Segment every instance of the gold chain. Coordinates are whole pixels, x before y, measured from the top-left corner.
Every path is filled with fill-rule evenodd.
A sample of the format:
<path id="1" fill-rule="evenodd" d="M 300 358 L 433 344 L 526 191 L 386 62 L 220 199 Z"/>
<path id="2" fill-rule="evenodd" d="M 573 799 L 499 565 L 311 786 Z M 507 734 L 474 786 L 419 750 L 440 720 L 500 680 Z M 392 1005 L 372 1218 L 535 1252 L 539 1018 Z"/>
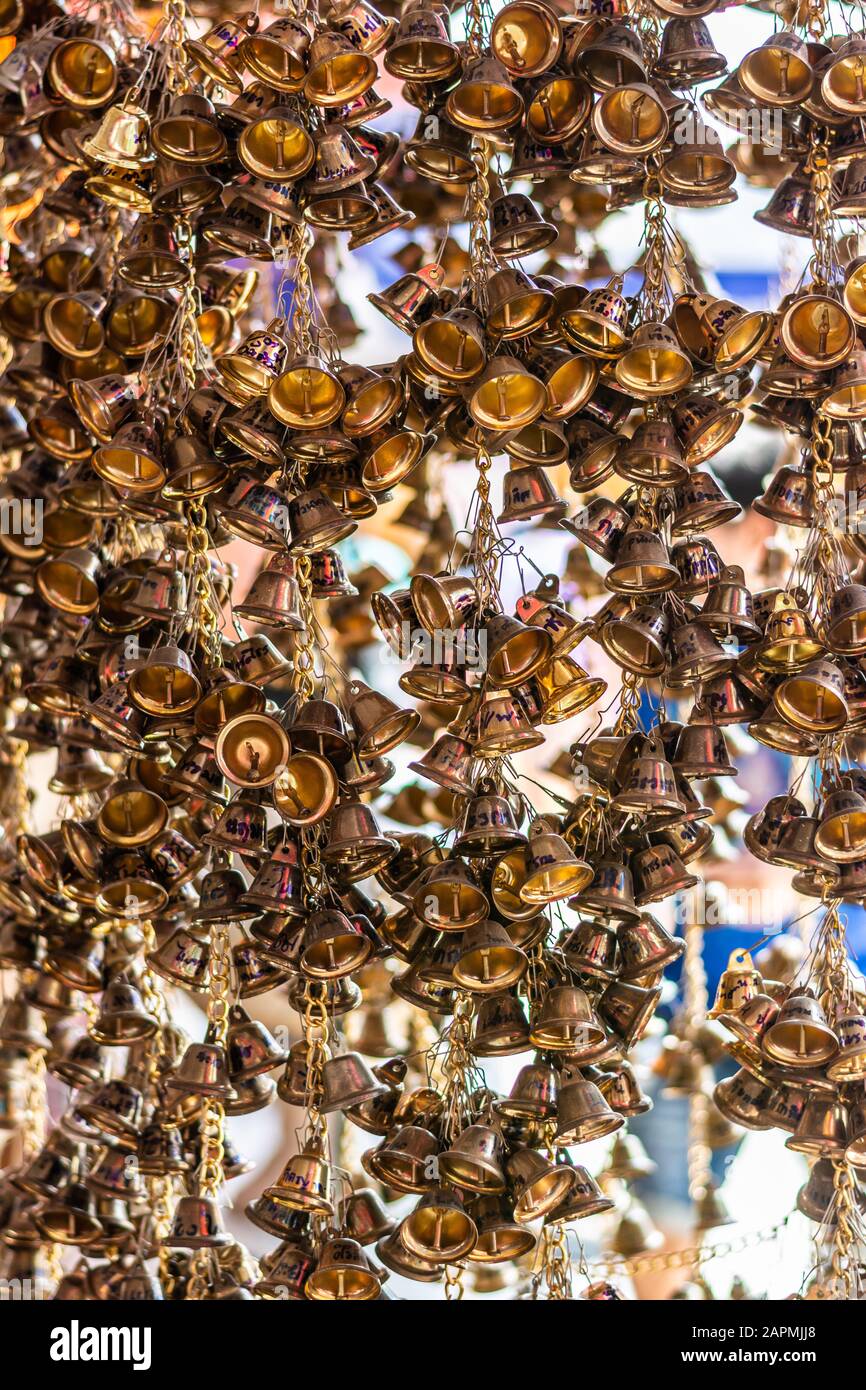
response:
<path id="1" fill-rule="evenodd" d="M 855 1250 L 856 1237 L 853 1227 L 854 1205 L 854 1183 L 850 1164 L 844 1157 L 833 1161 L 834 1183 L 834 1200 L 833 1213 L 835 1221 L 831 1262 L 832 1280 L 835 1296 L 841 1300 L 849 1300 L 855 1297 L 855 1285 L 857 1264 Z"/>
<path id="2" fill-rule="evenodd" d="M 221 1047 L 225 1047 L 228 1026 L 230 970 L 229 961 L 229 934 L 227 925 L 217 924 L 212 929 L 210 937 L 209 966 L 209 989 L 207 1010 L 209 1041 Z M 222 1102 L 212 1097 L 207 1097 L 200 1126 L 202 1153 L 199 1175 L 199 1189 L 201 1193 L 215 1198 L 224 1180 L 224 1130 L 225 1114 Z"/>
<path id="3" fill-rule="evenodd" d="M 190 86 L 187 74 L 191 65 L 185 51 L 187 10 L 184 0 L 165 0 L 162 11 L 164 26 L 162 39 L 166 52 L 166 75 L 168 88 L 173 93 L 182 93 L 188 91 Z"/>
<path id="4" fill-rule="evenodd" d="M 776 1239 L 786 1226 L 789 1219 L 787 1215 L 780 1223 L 764 1231 L 753 1232 L 733 1240 L 711 1245 L 702 1245 L 656 1254 L 648 1252 L 629 1257 L 612 1257 L 593 1262 L 593 1271 L 623 1276 L 660 1272 L 685 1268 L 741 1252 Z"/>
<path id="5" fill-rule="evenodd" d="M 312 592 L 312 564 L 309 555 L 300 555 L 296 562 L 296 574 L 299 597 L 299 607 L 304 626 L 296 636 L 294 644 L 294 683 L 295 689 L 303 702 L 311 698 L 315 689 L 315 666 L 314 619 Z"/>

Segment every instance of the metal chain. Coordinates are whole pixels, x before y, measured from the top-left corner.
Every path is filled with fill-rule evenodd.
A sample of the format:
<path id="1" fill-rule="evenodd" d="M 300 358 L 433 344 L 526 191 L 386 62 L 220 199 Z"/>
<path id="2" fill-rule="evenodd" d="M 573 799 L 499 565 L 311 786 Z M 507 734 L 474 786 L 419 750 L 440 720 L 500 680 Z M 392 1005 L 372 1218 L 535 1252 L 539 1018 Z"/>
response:
<path id="1" fill-rule="evenodd" d="M 194 628 L 211 662 L 218 666 L 221 654 L 220 633 L 220 616 L 215 594 L 208 556 L 211 543 L 205 506 L 201 500 L 195 499 L 185 504 L 187 563 L 191 571 L 192 589 L 187 615 L 187 624 Z"/>
<path id="2" fill-rule="evenodd" d="M 833 214 L 832 199 L 833 193 L 826 130 L 813 130 L 808 164 L 815 204 L 813 242 L 814 252 L 811 266 L 815 281 L 823 287 L 829 286 L 833 280 L 834 252 Z"/>
<path id="3" fill-rule="evenodd" d="M 164 26 L 161 37 L 161 43 L 166 53 L 166 77 L 169 90 L 173 93 L 183 93 L 189 90 L 191 85 L 188 78 L 190 63 L 185 52 L 187 12 L 184 0 L 165 0 L 162 13 Z"/>
<path id="4" fill-rule="evenodd" d="M 855 1287 L 857 1275 L 856 1238 L 853 1226 L 854 1210 L 854 1183 L 851 1166 L 844 1157 L 833 1160 L 834 1186 L 833 1216 L 835 1221 L 833 1232 L 833 1243 L 830 1264 L 835 1297 L 841 1300 L 850 1300 L 855 1297 Z"/>
<path id="5" fill-rule="evenodd" d="M 659 322 L 665 317 L 666 269 L 667 257 L 666 234 L 666 213 L 656 161 L 649 158 L 643 188 L 645 202 L 644 243 L 644 280 L 641 295 L 644 322 Z"/>
<path id="6" fill-rule="evenodd" d="M 444 1277 L 445 1295 L 446 1301 L 461 1301 L 464 1295 L 464 1286 L 463 1282 L 464 1270 L 462 1265 L 454 1263 L 445 1264 Z"/>
<path id="7" fill-rule="evenodd" d="M 312 594 L 312 564 L 309 555 L 300 555 L 296 561 L 296 575 L 299 598 L 299 608 L 304 626 L 294 639 L 294 687 L 302 702 L 309 700 L 315 691 L 315 654 L 314 631 L 315 621 Z"/>
<path id="8" fill-rule="evenodd" d="M 470 550 L 479 613 L 483 614 L 493 603 L 497 591 L 496 574 L 496 556 L 499 537 L 494 514 L 490 499 L 490 472 L 492 465 L 491 456 L 484 443 L 479 441 L 476 451 L 475 462 L 477 475 L 476 482 L 477 508 Z"/>
<path id="9" fill-rule="evenodd" d="M 303 1020 L 303 1028 L 306 1051 L 305 1105 L 310 1125 L 315 1134 L 326 1130 L 326 1122 L 320 1112 L 324 1090 L 323 1067 L 331 1055 L 329 1045 L 331 1025 L 327 1007 L 327 996 L 325 987 L 318 982 L 308 982 L 305 989 Z"/>
<path id="10" fill-rule="evenodd" d="M 208 1032 L 210 1041 L 221 1047 L 225 1046 L 228 1028 L 230 972 L 228 927 L 218 923 L 211 930 L 209 955 Z M 215 1198 L 224 1181 L 223 1165 L 225 1112 L 222 1102 L 212 1097 L 207 1097 L 200 1127 L 202 1154 L 198 1177 L 200 1193 Z"/>
<path id="11" fill-rule="evenodd" d="M 187 267 L 187 278 L 182 288 L 179 326 L 180 340 L 179 363 L 188 396 L 195 392 L 203 353 L 203 346 L 198 326 L 199 294 L 195 276 L 195 258 L 193 252 L 193 235 L 191 223 L 187 217 L 179 216 L 174 219 L 174 226 L 179 255 Z"/>
<path id="12" fill-rule="evenodd" d="M 622 678 L 619 703 L 620 707 L 614 727 L 614 733 L 618 736 L 633 732 L 638 726 L 638 712 L 640 707 L 643 687 L 643 679 L 631 672 L 625 672 Z"/>
<path id="13" fill-rule="evenodd" d="M 293 233 L 289 246 L 289 255 L 294 261 L 294 284 L 292 298 L 291 335 L 299 353 L 308 353 L 313 346 L 314 308 L 314 293 L 308 258 L 312 243 L 312 237 L 306 224 L 301 224 Z"/>
<path id="14" fill-rule="evenodd" d="M 711 1260 L 737 1254 L 776 1239 L 788 1224 L 788 1216 L 772 1227 L 762 1231 L 748 1233 L 736 1239 L 712 1245 L 700 1245 L 658 1254 L 647 1252 L 629 1257 L 612 1257 L 594 1261 L 591 1267 L 594 1272 L 626 1276 L 687 1268 L 698 1264 L 702 1265 Z"/>
<path id="15" fill-rule="evenodd" d="M 475 306 L 483 316 L 487 306 L 487 281 L 491 270 L 495 268 L 495 260 L 489 240 L 490 186 L 489 177 L 491 150 L 489 141 L 476 136 L 471 156 L 475 171 L 468 193 L 469 253 Z"/>

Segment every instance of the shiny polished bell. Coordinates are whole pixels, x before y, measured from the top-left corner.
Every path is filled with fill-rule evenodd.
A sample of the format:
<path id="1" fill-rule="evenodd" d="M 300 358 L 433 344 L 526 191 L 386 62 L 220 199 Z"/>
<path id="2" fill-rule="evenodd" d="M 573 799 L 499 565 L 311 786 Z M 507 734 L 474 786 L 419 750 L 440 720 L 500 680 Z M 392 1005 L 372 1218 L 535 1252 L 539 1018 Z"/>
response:
<path id="1" fill-rule="evenodd" d="M 565 512 L 565 504 L 555 491 L 545 470 L 534 464 L 511 469 L 506 473 L 503 483 L 503 508 L 497 519 L 498 523 L 502 524 L 545 516 L 562 517 Z"/>
<path id="2" fill-rule="evenodd" d="M 447 1150 L 439 1155 L 440 1173 L 457 1187 L 479 1193 L 498 1193 L 505 1190 L 506 1178 L 501 1166 L 502 1140 L 497 1130 L 483 1123 L 470 1126 L 461 1132 Z"/>
<path id="3" fill-rule="evenodd" d="M 811 1094 L 807 1099 L 795 1131 L 786 1141 L 785 1148 L 823 1158 L 840 1159 L 844 1157 L 848 1141 L 847 1110 L 838 1098 L 819 1094 Z"/>
<path id="4" fill-rule="evenodd" d="M 590 883 L 593 871 L 591 867 L 576 855 L 561 835 L 553 832 L 542 818 L 532 826 L 530 833 L 525 877 L 519 891 L 520 898 L 526 905 L 539 906 L 579 893 Z"/>
<path id="5" fill-rule="evenodd" d="M 238 19 L 224 19 L 217 22 L 201 39 L 187 40 L 184 46 L 188 57 L 203 70 L 208 77 L 234 95 L 238 95 L 243 87 L 242 73 L 244 64 L 243 49 L 245 40 L 248 34 L 255 31 L 257 20 L 250 13 L 240 15 Z"/>
<path id="6" fill-rule="evenodd" d="M 781 1005 L 778 1017 L 762 1038 L 763 1053 L 774 1062 L 796 1066 L 818 1065 L 833 1058 L 839 1050 L 838 1038 L 828 1024 L 821 1005 L 808 988 L 792 990 Z"/>
<path id="7" fill-rule="evenodd" d="M 244 40 L 242 50 L 244 64 L 260 82 L 280 91 L 295 93 L 302 87 L 306 72 L 305 60 L 311 40 L 309 27 L 299 15 L 281 15 L 273 22 Z"/>
<path id="8" fill-rule="evenodd" d="M 332 1175 L 330 1167 L 324 1157 L 321 1141 L 311 1137 L 301 1151 L 288 1160 L 276 1182 L 264 1190 L 263 1196 L 275 1202 L 280 1206 L 307 1213 L 328 1216 L 333 1216 L 332 1185 Z"/>
<path id="9" fill-rule="evenodd" d="M 289 348 L 283 335 L 284 321 L 278 317 L 271 321 L 267 327 L 250 333 L 238 349 L 219 358 L 219 371 L 221 376 L 244 403 L 265 394 L 278 377 L 287 359 Z"/>
<path id="10" fill-rule="evenodd" d="M 436 1186 L 423 1194 L 414 1210 L 405 1218 L 400 1228 L 401 1238 L 408 1249 L 419 1257 L 434 1263 L 450 1263 L 465 1257 L 471 1252 L 477 1240 L 478 1233 L 474 1222 L 465 1209 L 463 1197 L 458 1189 Z"/>
<path id="11" fill-rule="evenodd" d="M 603 859 L 597 863 L 592 881 L 578 896 L 575 902 L 577 909 L 591 915 L 616 921 L 636 918 L 640 915 L 635 904 L 633 879 L 630 869 L 621 862 L 613 859 Z"/>
<path id="12" fill-rule="evenodd" d="M 504 852 L 526 841 L 517 827 L 511 805 L 507 799 L 491 790 L 487 790 L 474 797 L 468 803 L 458 838 L 454 846 L 455 852 L 469 856 L 483 856 L 493 852 Z"/>
<path id="13" fill-rule="evenodd" d="M 289 504 L 289 524 L 292 538 L 290 547 L 294 553 L 307 554 L 336 544 L 350 535 L 357 529 L 357 522 L 344 514 L 321 488 L 312 488 L 292 498 Z"/>
<path id="14" fill-rule="evenodd" d="M 358 1053 L 349 1052 L 325 1061 L 322 1071 L 323 1096 L 320 1107 L 321 1113 L 326 1114 L 341 1111 L 379 1099 L 387 1094 L 389 1088 L 376 1077 Z"/>
<path id="15" fill-rule="evenodd" d="M 380 1280 L 369 1264 L 359 1243 L 347 1236 L 339 1236 L 325 1241 L 316 1267 L 308 1276 L 305 1286 L 306 1297 L 315 1301 L 367 1301 L 377 1298 L 380 1291 Z"/>
<path id="16" fill-rule="evenodd" d="M 138 666 L 127 682 L 128 692 L 135 704 L 147 714 L 159 716 L 185 713 L 194 707 L 201 695 L 201 687 L 188 654 L 174 645 L 167 644 L 152 649 L 145 662 Z"/>
<path id="17" fill-rule="evenodd" d="M 506 1165 L 510 1186 L 515 1195 L 514 1216 L 516 1221 L 523 1224 L 547 1215 L 558 1207 L 569 1196 L 574 1180 L 575 1169 L 553 1163 L 532 1149 L 521 1149 L 510 1154 Z"/>
<path id="18" fill-rule="evenodd" d="M 506 929 L 500 924 L 488 919 L 468 928 L 463 935 L 459 956 L 453 970 L 454 980 L 463 988 L 475 993 L 494 993 L 514 985 L 525 973 L 528 962 L 525 953 L 514 945 Z"/>
<path id="19" fill-rule="evenodd" d="M 371 88 L 377 76 L 377 66 L 372 56 L 356 49 L 348 37 L 330 28 L 320 32 L 313 38 L 307 57 L 307 72 L 304 84 L 304 91 L 308 99 L 315 104 L 329 109 L 346 105 L 361 96 Z"/>
<path id="20" fill-rule="evenodd" d="M 842 787 L 831 792 L 824 801 L 814 839 L 815 849 L 821 857 L 836 862 L 846 863 L 860 859 L 866 846 L 866 799 L 855 790 Z"/>
<path id="21" fill-rule="evenodd" d="M 812 90 L 813 72 L 806 42 L 791 31 L 783 30 L 773 34 L 759 47 L 748 53 L 742 60 L 737 70 L 737 76 L 741 86 L 746 93 L 769 105 L 782 107 L 797 106 Z"/>
<path id="22" fill-rule="evenodd" d="M 779 713 L 797 728 L 827 732 L 842 728 L 848 720 L 849 710 L 845 695 L 844 677 L 838 666 L 831 660 L 824 658 L 810 663 L 801 670 L 785 678 L 773 693 L 773 701 Z"/>
<path id="23" fill-rule="evenodd" d="M 506 130 L 520 119 L 523 111 L 523 101 L 511 82 L 507 69 L 490 51 L 472 57 L 465 63 L 461 83 L 448 96 L 445 107 L 448 118 L 456 125 L 472 132 L 482 133 Z"/>
<path id="24" fill-rule="evenodd" d="M 403 15 L 393 36 L 388 44 L 384 64 L 387 72 L 408 82 L 422 82 L 441 81 L 452 76 L 460 65 L 459 50 L 451 41 L 447 25 L 447 15 L 431 7 L 419 4 Z"/>
<path id="25" fill-rule="evenodd" d="M 624 922 L 617 928 L 621 961 L 620 978 L 627 980 L 639 979 L 643 976 L 667 965 L 680 957 L 685 949 L 685 944 L 682 938 L 671 936 L 663 926 L 649 913 L 642 913 L 637 922 Z"/>
<path id="26" fill-rule="evenodd" d="M 177 1202 L 171 1228 L 164 1242 L 170 1248 L 189 1249 L 193 1250 L 223 1247 L 233 1243 L 233 1238 L 225 1229 L 221 1211 L 215 1199 L 207 1196 L 182 1196 Z"/>
<path id="27" fill-rule="evenodd" d="M 605 1036 L 604 1030 L 595 1015 L 585 992 L 573 986 L 557 985 L 550 989 L 546 995 L 531 1029 L 531 1039 L 536 1046 L 544 1050 L 575 1052 L 583 1052 L 604 1042 Z"/>
<path id="28" fill-rule="evenodd" d="M 614 1132 L 624 1124 L 624 1117 L 611 1109 L 598 1086 L 567 1066 L 563 1072 L 557 1100 L 557 1124 L 553 1142 L 558 1146 L 566 1147 L 606 1136 Z"/>
<path id="29" fill-rule="evenodd" d="M 308 918 L 304 934 L 301 964 L 305 973 L 316 979 L 337 979 L 354 971 L 364 964 L 371 954 L 371 944 L 359 925 L 341 912 L 330 910 L 312 913 Z"/>
<path id="30" fill-rule="evenodd" d="M 473 421 L 484 428 L 494 430 L 513 430 L 531 425 L 543 412 L 547 399 L 544 384 L 516 357 L 501 352 L 489 359 L 482 372 L 473 383 L 468 409 Z"/>

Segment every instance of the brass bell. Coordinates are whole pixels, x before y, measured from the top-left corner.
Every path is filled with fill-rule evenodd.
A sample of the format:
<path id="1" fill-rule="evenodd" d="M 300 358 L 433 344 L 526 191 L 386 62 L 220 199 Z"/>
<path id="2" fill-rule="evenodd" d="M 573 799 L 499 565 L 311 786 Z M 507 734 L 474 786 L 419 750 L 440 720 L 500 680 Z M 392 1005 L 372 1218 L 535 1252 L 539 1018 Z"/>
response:
<path id="1" fill-rule="evenodd" d="M 372 55 L 359 52 L 346 36 L 333 30 L 325 30 L 318 33 L 312 40 L 307 58 L 307 70 L 303 89 L 308 99 L 315 104 L 327 108 L 343 106 L 361 96 L 371 88 L 376 79 L 378 69 Z"/>
<path id="2" fill-rule="evenodd" d="M 692 366 L 672 330 L 664 324 L 649 322 L 643 324 L 636 330 L 624 352 L 617 359 L 615 373 L 620 386 L 642 399 L 650 399 L 679 392 L 687 386 L 692 376 Z"/>
<path id="3" fill-rule="evenodd" d="M 746 93 L 769 105 L 782 107 L 795 106 L 808 96 L 812 88 L 813 76 L 807 44 L 791 31 L 783 30 L 773 34 L 760 46 L 747 54 L 737 69 L 738 80 Z"/>
<path id="4" fill-rule="evenodd" d="M 320 911 L 310 915 L 305 930 L 301 964 L 304 972 L 316 979 L 334 979 L 355 972 L 371 955 L 371 944 L 359 926 L 341 912 L 333 911 Z"/>
<path id="5" fill-rule="evenodd" d="M 513 76 L 524 78 L 535 76 L 551 67 L 557 60 L 561 52 L 563 39 L 562 28 L 555 12 L 540 0 L 518 0 L 507 5 L 495 15 L 491 29 L 491 47 L 493 52 Z"/>
<path id="6" fill-rule="evenodd" d="M 235 352 L 225 354 L 219 358 L 219 373 L 233 391 L 246 403 L 267 393 L 270 387 L 278 378 L 288 355 L 288 346 L 282 334 L 285 322 L 277 317 L 264 329 L 253 332 Z"/>
<path id="7" fill-rule="evenodd" d="M 530 1032 L 532 1043 L 543 1050 L 562 1051 L 582 1053 L 595 1048 L 605 1041 L 605 1033 L 594 1013 L 585 992 L 572 986 L 553 986 L 546 995 Z"/>
<path id="8" fill-rule="evenodd" d="M 592 882 L 576 897 L 575 906 L 593 916 L 608 917 L 617 920 L 629 920 L 640 915 L 635 904 L 632 875 L 629 869 L 622 863 L 612 859 L 603 859 L 596 864 Z"/>
<path id="9" fill-rule="evenodd" d="M 827 796 L 821 809 L 819 822 L 814 836 L 814 847 L 820 856 L 831 861 L 844 863 L 861 858 L 866 844 L 866 799 L 856 790 L 840 787 Z"/>
<path id="10" fill-rule="evenodd" d="M 52 50 L 45 73 L 47 83 L 61 99 L 76 108 L 87 109 L 99 108 L 111 100 L 118 83 L 117 60 L 108 45 L 94 38 L 76 37 L 62 41 Z"/>
<path id="11" fill-rule="evenodd" d="M 352 1107 L 366 1104 L 386 1095 L 389 1088 L 376 1077 L 357 1052 L 349 1052 L 328 1060 L 323 1064 L 322 1073 L 323 1095 L 320 1110 L 324 1114 L 347 1110 Z"/>
<path id="12" fill-rule="evenodd" d="M 520 901 L 533 906 L 543 905 L 578 893 L 591 882 L 592 868 L 575 855 L 561 835 L 553 832 L 543 818 L 531 826 L 525 877 L 519 891 Z"/>
<path id="13" fill-rule="evenodd" d="M 500 1162 L 502 1147 L 501 1137 L 497 1129 L 483 1123 L 478 1123 L 468 1127 L 460 1133 L 448 1149 L 439 1155 L 440 1174 L 460 1188 L 477 1193 L 499 1193 L 505 1191 L 506 1181 Z"/>
<path id="14" fill-rule="evenodd" d="M 495 271 L 491 276 L 488 287 L 487 325 L 489 330 L 505 339 L 520 338 L 540 329 L 551 313 L 553 306 L 552 294 L 541 284 L 535 281 L 523 271 L 515 267 Z"/>
<path id="15" fill-rule="evenodd" d="M 157 1030 L 157 1020 L 146 1011 L 139 990 L 122 975 L 118 975 L 110 983 L 103 994 L 98 1015 L 90 1025 L 90 1035 L 100 1044 L 126 1046 L 150 1037 Z"/>
<path id="16" fill-rule="evenodd" d="M 623 787 L 610 804 L 618 811 L 643 814 L 672 812 L 675 816 L 682 806 L 680 800 L 672 766 L 666 760 L 658 740 L 648 739 L 639 757 L 631 762 Z"/>
<path id="17" fill-rule="evenodd" d="M 310 30 L 302 18 L 294 15 L 282 15 L 265 28 L 245 37 L 241 49 L 241 55 L 248 70 L 263 83 L 282 92 L 297 92 L 302 88 L 306 72 L 306 58 L 311 40 Z"/>
<path id="18" fill-rule="evenodd" d="M 542 414 L 546 403 L 546 392 L 543 383 L 536 377 L 514 356 L 499 354 L 491 358 L 473 386 L 468 403 L 469 412 L 475 422 L 485 428 L 496 430 L 515 430 L 531 424 Z"/>
<path id="19" fill-rule="evenodd" d="M 165 1240 L 167 1247 L 194 1250 L 224 1247 L 233 1243 L 233 1237 L 225 1230 L 221 1210 L 216 1200 L 211 1196 L 180 1196 L 175 1209 L 171 1229 Z"/>
<path id="20" fill-rule="evenodd" d="M 368 295 L 369 301 L 392 322 L 407 333 L 412 334 L 417 325 L 424 322 L 434 314 L 444 283 L 444 272 L 438 263 L 434 262 L 420 267 L 418 271 L 403 276 L 381 293 L 377 292 Z"/>
<path id="21" fill-rule="evenodd" d="M 392 702 L 359 681 L 353 681 L 350 686 L 348 712 L 358 743 L 358 753 L 362 759 L 386 754 L 403 742 L 419 724 L 419 716 L 415 711 L 401 710 Z"/>
<path id="22" fill-rule="evenodd" d="M 179 926 L 162 944 L 148 954 L 148 966 L 163 978 L 194 992 L 206 992 L 209 980 L 209 945 L 206 939 Z"/>
<path id="23" fill-rule="evenodd" d="M 795 1131 L 786 1141 L 785 1147 L 795 1151 L 839 1160 L 844 1156 L 848 1142 L 847 1119 L 847 1109 L 838 1099 L 818 1094 L 814 1094 L 808 1097 Z"/>
<path id="24" fill-rule="evenodd" d="M 643 420 L 637 427 L 631 439 L 618 454 L 614 464 L 616 473 L 628 481 L 657 487 L 673 486 L 686 481 L 688 474 L 672 423 L 668 419 L 653 419 Z M 597 498 L 588 503 L 587 512 L 594 502 L 600 511 L 604 507 L 605 499 Z M 605 558 L 614 559 L 613 555 L 605 554 Z M 608 509 L 616 505 L 607 503 Z"/>
<path id="25" fill-rule="evenodd" d="M 635 887 L 635 902 L 640 908 L 662 900 L 675 893 L 683 892 L 697 885 L 700 880 L 694 875 L 689 873 L 679 856 L 668 843 L 655 843 L 634 854 L 631 863 Z"/>
<path id="26" fill-rule="evenodd" d="M 514 1219 L 521 1224 L 528 1223 L 548 1214 L 560 1206 L 570 1193 L 574 1180 L 574 1169 L 568 1166 L 554 1164 L 532 1149 L 521 1149 L 509 1155 L 506 1167 L 511 1188 L 515 1194 Z"/>
<path id="27" fill-rule="evenodd" d="M 669 119 L 663 94 L 647 83 L 633 82 L 620 86 L 616 86 L 604 92 L 592 110 L 592 129 L 604 145 L 615 152 L 630 155 L 647 155 L 661 148 L 666 142 L 669 130 Z"/>
<path id="28" fill-rule="evenodd" d="M 826 658 L 815 661 L 783 680 L 774 692 L 773 701 L 778 712 L 794 726 L 825 732 L 842 728 L 848 720 L 848 706 L 845 698 L 843 676 L 838 666 Z"/>
<path id="29" fill-rule="evenodd" d="M 566 1147 L 606 1136 L 621 1128 L 625 1118 L 611 1109 L 598 1087 L 572 1068 L 565 1067 L 562 1074 L 557 1102 L 557 1124 L 553 1142 L 558 1146 Z"/>
<path id="30" fill-rule="evenodd" d="M 311 1214 L 318 1214 L 328 1217 L 333 1215 L 332 1186 L 331 1169 L 324 1156 L 321 1139 L 309 1138 L 299 1153 L 289 1159 L 275 1183 L 265 1189 L 263 1196 L 286 1208 Z"/>
<path id="31" fill-rule="evenodd" d="M 215 113 L 213 105 L 208 98 L 190 91 L 173 97 L 166 115 L 155 124 L 152 134 L 152 143 L 158 154 L 182 164 L 207 164 L 223 157 L 227 148 L 227 139 L 214 120 Z"/>
<path id="32" fill-rule="evenodd" d="M 794 298 L 782 314 L 779 330 L 781 346 L 793 362 L 813 370 L 823 371 L 844 361 L 854 348 L 856 334 L 855 327 L 843 304 L 830 293 L 813 287 L 812 292 L 808 292 Z"/>
<path id="33" fill-rule="evenodd" d="M 250 11 L 240 15 L 237 20 L 229 19 L 218 20 L 202 39 L 186 40 L 185 47 L 188 58 L 200 67 L 211 80 L 235 95 L 239 95 L 243 88 L 244 44 L 248 35 L 256 30 L 258 20 Z"/>
<path id="34" fill-rule="evenodd" d="M 221 1099 L 228 1099 L 234 1093 L 229 1076 L 226 1050 L 221 1043 L 216 1043 L 206 1038 L 204 1042 L 189 1044 L 179 1062 L 168 1077 L 168 1085 L 170 1089 L 183 1095 L 210 1096 Z"/>
<path id="35" fill-rule="evenodd" d="M 289 523 L 291 534 L 291 550 L 301 554 L 309 554 L 322 548 L 332 546 L 353 533 L 357 528 L 357 522 L 344 514 L 321 488 L 312 488 L 292 498 L 289 503 Z"/>
<path id="36" fill-rule="evenodd" d="M 315 1269 L 309 1275 L 305 1284 L 306 1297 L 315 1301 L 367 1301 L 377 1298 L 380 1291 L 380 1280 L 370 1266 L 358 1242 L 345 1236 L 337 1236 L 325 1242 Z"/>
<path id="37" fill-rule="evenodd" d="M 478 1233 L 474 1222 L 465 1209 L 460 1190 L 437 1185 L 423 1194 L 414 1210 L 405 1218 L 400 1228 L 401 1239 L 409 1250 L 420 1257 L 433 1263 L 450 1263 L 469 1255 L 477 1240 Z"/>
<path id="38" fill-rule="evenodd" d="M 317 156 L 317 146 L 298 120 L 296 114 L 289 106 L 273 105 L 245 124 L 238 140 L 237 149 L 238 157 L 245 169 L 257 178 L 272 184 L 291 182 L 306 175 L 312 168 Z M 273 201 L 270 208 L 276 212 L 279 206 Z M 291 214 L 281 220 L 291 221 Z M 282 204 L 284 213 L 289 210 Z"/>
<path id="39" fill-rule="evenodd" d="M 633 525 L 625 533 L 617 549 L 615 560 L 605 579 L 606 586 L 618 593 L 660 593 L 674 587 L 678 580 L 678 571 L 671 563 L 664 542 L 656 532 Z"/>
<path id="40" fill-rule="evenodd" d="M 613 360 L 623 351 L 628 340 L 628 305 L 622 293 L 622 277 L 613 277 L 605 288 L 590 291 L 578 306 L 560 320 L 562 329 L 570 342 L 593 356 Z"/>
<path id="41" fill-rule="evenodd" d="M 109 444 L 117 429 L 131 412 L 142 393 L 141 382 L 135 374 L 126 376 L 111 374 L 91 379 L 75 378 L 68 383 L 68 389 L 76 411 L 83 423 L 96 437 L 100 443 Z"/>
<path id="42" fill-rule="evenodd" d="M 527 626 L 518 620 L 505 614 L 493 614 L 487 619 L 483 631 L 486 639 L 487 667 L 488 678 L 493 684 L 507 689 L 523 683 L 549 661 L 553 642 L 545 630 Z"/>
<path id="43" fill-rule="evenodd" d="M 379 1147 L 364 1155 L 362 1161 L 365 1169 L 379 1181 L 401 1192 L 422 1192 L 432 1184 L 427 1175 L 430 1165 L 430 1159 L 436 1157 L 438 1152 L 438 1142 L 429 1130 L 415 1124 L 405 1124 L 387 1136 Z"/>
<path id="44" fill-rule="evenodd" d="M 840 1046 L 838 1054 L 828 1066 L 827 1073 L 830 1080 L 839 1083 L 859 1082 L 866 1077 L 866 1019 L 858 1010 L 858 1006 L 851 1004 L 839 1007 L 835 1021 L 835 1030 Z"/>
<path id="45" fill-rule="evenodd" d="M 507 69 L 501 61 L 489 51 L 472 57 L 465 62 L 461 82 L 447 97 L 445 107 L 446 114 L 453 123 L 470 131 L 483 133 L 506 130 L 517 122 L 523 113 L 523 101 L 511 83 Z"/>
<path id="46" fill-rule="evenodd" d="M 468 928 L 464 933 L 458 960 L 453 971 L 454 980 L 463 988 L 475 993 L 495 993 L 516 983 L 525 973 L 528 962 L 525 953 L 514 945 L 506 929 L 499 924 L 488 919 Z"/>
<path id="47" fill-rule="evenodd" d="M 822 1007 L 808 988 L 792 990 L 782 1004 L 777 1018 L 763 1036 L 762 1046 L 765 1056 L 778 1063 L 796 1066 L 817 1065 L 832 1059 L 839 1051 L 839 1041 L 826 1020 Z"/>

